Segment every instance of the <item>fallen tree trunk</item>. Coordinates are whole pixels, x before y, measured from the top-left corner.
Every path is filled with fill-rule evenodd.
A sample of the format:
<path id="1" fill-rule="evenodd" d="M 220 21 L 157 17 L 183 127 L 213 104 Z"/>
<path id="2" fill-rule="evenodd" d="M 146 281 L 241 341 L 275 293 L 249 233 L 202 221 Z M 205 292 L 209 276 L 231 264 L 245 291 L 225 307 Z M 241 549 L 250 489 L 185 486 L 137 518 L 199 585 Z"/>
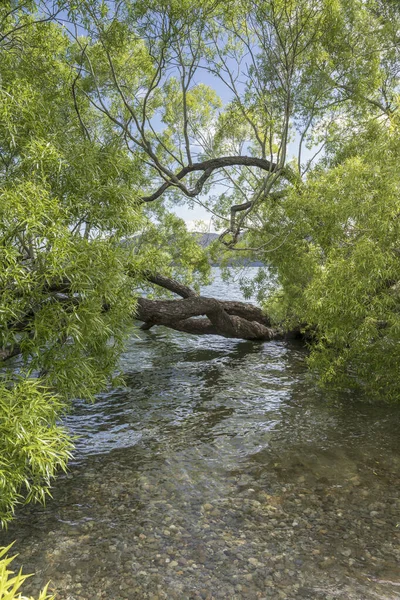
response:
<path id="1" fill-rule="evenodd" d="M 145 322 L 143 329 L 148 329 L 155 325 L 161 325 L 189 333 L 221 335 L 227 337 L 246 339 L 273 339 L 282 334 L 275 329 L 267 326 L 265 317 L 257 315 L 256 307 L 242 303 L 226 302 L 202 296 L 196 296 L 180 300 L 150 300 L 146 298 L 139 298 L 136 314 L 136 318 Z M 198 319 L 193 317 L 205 316 L 208 318 Z"/>
<path id="2" fill-rule="evenodd" d="M 139 297 L 135 317 L 139 320 L 144 322 L 141 328 L 147 330 L 159 324 L 175 330 L 198 335 L 218 335 L 229 338 L 235 338 L 251 340 L 271 340 L 297 336 L 299 332 L 285 332 L 282 328 L 272 327 L 268 317 L 264 315 L 260 308 L 248 303 L 236 301 L 226 301 L 199 295 L 192 289 L 164 276 L 149 274 L 147 278 L 151 282 L 179 295 L 183 299 L 171 300 L 154 300 Z"/>

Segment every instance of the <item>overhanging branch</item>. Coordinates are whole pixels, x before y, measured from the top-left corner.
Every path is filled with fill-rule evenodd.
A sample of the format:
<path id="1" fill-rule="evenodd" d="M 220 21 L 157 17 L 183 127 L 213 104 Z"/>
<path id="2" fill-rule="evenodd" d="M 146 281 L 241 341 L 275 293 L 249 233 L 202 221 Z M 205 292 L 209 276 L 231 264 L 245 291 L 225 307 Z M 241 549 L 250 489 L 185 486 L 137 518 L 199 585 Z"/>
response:
<path id="1" fill-rule="evenodd" d="M 295 175 L 291 169 L 280 167 L 278 164 L 263 158 L 239 155 L 215 158 L 185 166 L 176 174 L 158 188 L 152 195 L 148 196 L 142 197 L 142 202 L 151 202 L 159 198 L 165 191 L 171 187 L 176 187 L 182 191 L 187 197 L 194 197 L 200 194 L 206 182 L 216 170 L 227 167 L 234 166 L 239 166 L 256 167 L 275 175 L 279 175 L 289 181 L 294 181 Z M 192 189 L 187 188 L 181 181 L 188 175 L 196 172 L 203 172 L 203 173 Z"/>
<path id="2" fill-rule="evenodd" d="M 198 295 L 190 288 L 159 274 L 147 275 L 147 280 L 181 296 L 182 300 L 153 300 L 146 298 L 139 298 L 136 309 L 135 318 L 144 322 L 141 329 L 146 331 L 156 325 L 161 325 L 175 330 L 198 335 L 218 335 L 229 338 L 261 340 L 281 339 L 287 335 L 281 328 L 272 328 L 268 318 L 259 307 L 244 302 L 230 301 L 225 301 Z"/>

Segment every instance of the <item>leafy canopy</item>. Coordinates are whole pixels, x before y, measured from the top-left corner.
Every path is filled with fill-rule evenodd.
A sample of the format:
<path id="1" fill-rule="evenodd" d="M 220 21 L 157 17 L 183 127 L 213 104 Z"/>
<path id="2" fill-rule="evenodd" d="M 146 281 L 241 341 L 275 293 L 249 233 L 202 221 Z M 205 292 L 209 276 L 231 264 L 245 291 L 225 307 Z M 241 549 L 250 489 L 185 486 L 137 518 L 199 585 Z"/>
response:
<path id="1" fill-rule="evenodd" d="M 398 290 L 399 138 L 398 134 L 399 12 L 396 4 L 377 0 L 276 0 L 219 2 L 109 1 L 60 2 L 52 13 L 46 2 L 5 1 L 0 5 L 0 324 L 0 498 L 0 520 L 8 522 L 18 502 L 44 499 L 57 468 L 65 468 L 72 446 L 59 420 L 75 397 L 91 398 L 116 380 L 118 360 L 129 332 L 139 292 L 158 293 L 149 286 L 146 274 L 157 271 L 195 285 L 209 280 L 209 259 L 171 209 L 184 202 L 206 206 L 222 234 L 217 254 L 228 260 L 237 255 L 264 261 L 275 278 L 274 292 L 264 269 L 255 283 L 263 302 L 277 322 L 309 328 L 314 337 L 310 361 L 325 382 L 353 381 L 373 397 L 398 398 Z"/>

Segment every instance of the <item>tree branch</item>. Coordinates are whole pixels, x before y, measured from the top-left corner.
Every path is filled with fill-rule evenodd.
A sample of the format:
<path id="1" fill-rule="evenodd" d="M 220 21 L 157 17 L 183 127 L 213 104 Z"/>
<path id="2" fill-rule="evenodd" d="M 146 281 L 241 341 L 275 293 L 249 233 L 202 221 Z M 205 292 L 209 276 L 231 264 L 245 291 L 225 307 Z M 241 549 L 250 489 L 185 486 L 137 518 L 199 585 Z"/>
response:
<path id="1" fill-rule="evenodd" d="M 187 197 L 193 197 L 201 193 L 205 183 L 215 170 L 231 166 L 241 166 L 256 167 L 261 169 L 270 173 L 278 174 L 292 183 L 296 177 L 290 168 L 280 168 L 277 164 L 266 159 L 248 156 L 227 156 L 225 157 L 213 158 L 202 162 L 194 163 L 183 168 L 175 175 L 163 184 L 151 196 L 142 197 L 142 202 L 151 202 L 157 199 L 170 187 L 178 187 Z M 189 189 L 180 182 L 189 174 L 201 171 L 203 174 L 192 189 Z"/>

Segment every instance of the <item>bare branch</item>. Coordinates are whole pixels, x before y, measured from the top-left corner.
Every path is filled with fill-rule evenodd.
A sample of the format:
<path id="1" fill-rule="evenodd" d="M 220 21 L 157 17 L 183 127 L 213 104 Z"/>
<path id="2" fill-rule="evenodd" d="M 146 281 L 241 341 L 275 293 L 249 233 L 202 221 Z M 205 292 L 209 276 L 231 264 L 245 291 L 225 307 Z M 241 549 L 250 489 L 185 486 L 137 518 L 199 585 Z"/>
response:
<path id="1" fill-rule="evenodd" d="M 279 168 L 277 164 L 263 158 L 244 156 L 230 156 L 224 157 L 214 158 L 187 166 L 182 169 L 168 181 L 159 187 L 152 195 L 141 198 L 143 202 L 151 202 L 157 199 L 168 189 L 173 186 L 177 187 L 188 197 L 194 197 L 201 193 L 204 185 L 214 171 L 225 167 L 234 166 L 243 166 L 256 167 L 283 177 L 287 180 L 293 182 L 296 178 L 292 170 L 287 168 Z M 180 182 L 189 174 L 201 171 L 203 174 L 192 189 L 189 189 Z"/>

